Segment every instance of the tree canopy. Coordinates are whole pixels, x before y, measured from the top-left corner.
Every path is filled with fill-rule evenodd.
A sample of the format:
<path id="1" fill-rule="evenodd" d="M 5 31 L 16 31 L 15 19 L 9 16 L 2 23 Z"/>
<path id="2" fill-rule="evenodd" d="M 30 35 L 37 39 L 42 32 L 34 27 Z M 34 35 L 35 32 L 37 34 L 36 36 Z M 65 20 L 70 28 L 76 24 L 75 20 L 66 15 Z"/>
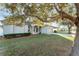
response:
<path id="1" fill-rule="evenodd" d="M 10 11 L 11 14 L 15 16 L 16 15 L 20 16 L 18 15 L 24 15 L 26 18 L 30 16 L 33 17 L 35 17 L 44 22 L 46 22 L 60 19 L 64 18 L 71 19 L 73 18 L 73 20 L 76 16 L 76 11 L 72 12 L 74 9 L 75 11 L 75 7 L 74 4 L 69 4 L 65 3 L 61 4 L 62 3 L 56 4 L 52 3 L 54 4 L 50 3 L 40 3 L 42 4 L 36 3 L 37 4 L 31 3 L 25 3 L 27 4 L 23 3 L 18 3 L 20 4 L 16 3 L 8 3 L 10 4 L 5 4 L 5 8 Z M 75 15 L 75 17 L 71 17 L 74 16 Z M 61 11 L 62 11 L 62 12 L 61 13 Z M 71 14 L 72 14 L 72 15 L 71 16 Z"/>
<path id="2" fill-rule="evenodd" d="M 8 9 L 8 13 L 9 11 L 11 15 L 5 18 L 5 23 L 9 24 L 13 24 L 17 23 L 18 20 L 18 24 L 23 24 L 21 23 L 25 22 L 25 20 L 29 17 L 37 19 L 36 18 L 38 19 L 36 20 L 40 20 L 42 22 L 46 22 L 59 21 L 59 22 L 63 20 L 68 20 L 75 24 L 76 26 L 78 24 L 76 18 L 78 16 L 77 11 L 78 5 L 76 4 L 60 3 L 55 4 L 57 3 L 40 3 L 42 4 L 38 3 L 5 3 L 7 4 L 2 4 L 7 11 Z"/>

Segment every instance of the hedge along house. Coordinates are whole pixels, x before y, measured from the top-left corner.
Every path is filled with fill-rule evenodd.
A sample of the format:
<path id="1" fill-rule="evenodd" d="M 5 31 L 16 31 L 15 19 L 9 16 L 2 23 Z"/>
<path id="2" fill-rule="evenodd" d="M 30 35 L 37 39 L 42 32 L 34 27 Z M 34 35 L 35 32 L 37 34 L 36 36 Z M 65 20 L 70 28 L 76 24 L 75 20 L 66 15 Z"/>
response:
<path id="1" fill-rule="evenodd" d="M 43 22 L 35 18 L 27 18 L 26 20 L 22 20 L 25 18 L 22 16 L 16 16 L 16 18 L 11 16 L 5 19 L 6 20 L 1 21 L 3 25 L 3 32 L 4 36 L 7 35 L 20 34 L 29 34 L 29 33 L 33 34 L 37 34 L 41 33 L 41 29 L 43 25 Z"/>

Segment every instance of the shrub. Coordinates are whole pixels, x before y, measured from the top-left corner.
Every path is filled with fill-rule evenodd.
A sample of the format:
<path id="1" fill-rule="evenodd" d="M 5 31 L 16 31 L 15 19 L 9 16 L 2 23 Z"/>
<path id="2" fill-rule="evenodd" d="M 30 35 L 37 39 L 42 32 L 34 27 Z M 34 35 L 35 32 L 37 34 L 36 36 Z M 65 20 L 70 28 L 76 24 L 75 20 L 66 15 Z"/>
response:
<path id="1" fill-rule="evenodd" d="M 12 38 L 19 37 L 28 36 L 32 34 L 30 33 L 17 33 L 15 34 L 7 34 L 3 36 L 6 38 Z"/>
<path id="2" fill-rule="evenodd" d="M 57 33 L 56 29 L 55 31 L 54 29 L 54 33 Z"/>

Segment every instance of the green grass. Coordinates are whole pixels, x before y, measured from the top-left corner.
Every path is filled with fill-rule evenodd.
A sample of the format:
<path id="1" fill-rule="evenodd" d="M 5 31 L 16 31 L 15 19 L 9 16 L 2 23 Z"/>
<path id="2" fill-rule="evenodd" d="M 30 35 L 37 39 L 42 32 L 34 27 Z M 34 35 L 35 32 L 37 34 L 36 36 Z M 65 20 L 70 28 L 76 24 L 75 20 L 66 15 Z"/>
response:
<path id="1" fill-rule="evenodd" d="M 32 55 L 37 56 L 41 56 L 45 55 L 43 56 L 49 55 L 49 56 L 53 55 L 54 56 L 59 55 L 57 56 L 62 55 L 69 55 L 70 51 L 71 51 L 72 41 L 57 35 L 32 35 L 34 36 L 26 37 L 18 38 L 8 39 L 0 40 L 0 48 L 4 48 L 5 50 L 6 51 L 2 54 L 6 55 L 10 55 L 14 56 L 14 55 L 18 56 L 19 55 L 24 56 L 28 55 L 27 56 L 29 55 L 32 56 L 30 55 L 34 56 Z"/>

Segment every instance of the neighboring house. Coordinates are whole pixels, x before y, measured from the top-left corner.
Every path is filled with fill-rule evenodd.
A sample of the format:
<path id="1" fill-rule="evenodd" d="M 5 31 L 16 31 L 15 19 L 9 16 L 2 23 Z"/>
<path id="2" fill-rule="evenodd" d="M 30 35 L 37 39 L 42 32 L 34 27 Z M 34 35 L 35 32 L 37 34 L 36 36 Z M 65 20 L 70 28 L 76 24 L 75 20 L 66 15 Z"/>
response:
<path id="1" fill-rule="evenodd" d="M 66 25 L 61 25 L 59 26 L 60 30 L 61 31 L 68 31 L 68 26 Z"/>
<path id="2" fill-rule="evenodd" d="M 69 30 L 67 25 L 60 25 L 59 28 L 60 32 L 67 33 L 68 33 L 68 29 Z M 76 26 L 74 26 L 76 25 L 72 26 L 70 30 L 71 30 L 71 33 L 76 33 Z"/>

